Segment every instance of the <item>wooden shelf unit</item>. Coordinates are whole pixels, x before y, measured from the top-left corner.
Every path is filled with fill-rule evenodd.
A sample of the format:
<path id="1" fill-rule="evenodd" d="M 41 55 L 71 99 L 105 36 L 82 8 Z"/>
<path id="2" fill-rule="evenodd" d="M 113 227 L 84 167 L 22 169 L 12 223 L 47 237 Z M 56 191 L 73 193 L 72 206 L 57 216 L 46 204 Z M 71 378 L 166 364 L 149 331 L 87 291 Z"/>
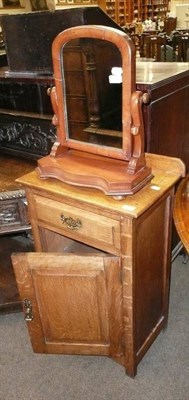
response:
<path id="1" fill-rule="evenodd" d="M 136 19 L 136 18 L 142 21 L 149 19 L 165 18 L 166 15 L 169 10 L 169 5 L 168 0 L 136 0 L 132 1 L 126 0 L 98 0 L 98 4 L 107 14 L 111 18 L 117 23 L 121 26 L 123 26 L 127 23 L 129 23 Z"/>

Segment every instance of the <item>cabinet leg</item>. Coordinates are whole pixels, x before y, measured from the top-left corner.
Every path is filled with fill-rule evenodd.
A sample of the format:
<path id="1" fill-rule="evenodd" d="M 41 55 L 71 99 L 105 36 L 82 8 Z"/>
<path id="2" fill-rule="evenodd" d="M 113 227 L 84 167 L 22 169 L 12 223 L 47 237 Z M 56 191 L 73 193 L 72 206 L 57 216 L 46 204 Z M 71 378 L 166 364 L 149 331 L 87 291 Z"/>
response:
<path id="1" fill-rule="evenodd" d="M 184 250 L 183 255 L 183 264 L 187 264 L 187 263 L 189 259 L 189 257 L 188 253 Z"/>
<path id="2" fill-rule="evenodd" d="M 126 375 L 134 379 L 137 373 L 137 367 L 136 365 L 132 366 L 134 365 L 127 367 L 125 367 L 125 371 Z"/>

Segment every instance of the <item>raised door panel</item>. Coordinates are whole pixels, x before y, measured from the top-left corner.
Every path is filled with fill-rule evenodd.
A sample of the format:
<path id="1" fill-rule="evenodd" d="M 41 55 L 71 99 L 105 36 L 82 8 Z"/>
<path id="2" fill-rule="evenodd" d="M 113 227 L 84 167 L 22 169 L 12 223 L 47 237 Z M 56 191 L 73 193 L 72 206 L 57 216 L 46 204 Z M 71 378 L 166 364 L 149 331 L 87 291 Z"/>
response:
<path id="1" fill-rule="evenodd" d="M 25 310 L 25 318 L 27 322 L 33 348 L 35 352 L 57 353 L 64 354 L 87 354 L 110 355 L 119 361 L 122 357 L 121 341 L 122 335 L 122 304 L 119 257 L 115 257 L 96 254 L 79 255 L 46 253 L 23 253 L 12 256 L 13 265 L 20 294 Z"/>

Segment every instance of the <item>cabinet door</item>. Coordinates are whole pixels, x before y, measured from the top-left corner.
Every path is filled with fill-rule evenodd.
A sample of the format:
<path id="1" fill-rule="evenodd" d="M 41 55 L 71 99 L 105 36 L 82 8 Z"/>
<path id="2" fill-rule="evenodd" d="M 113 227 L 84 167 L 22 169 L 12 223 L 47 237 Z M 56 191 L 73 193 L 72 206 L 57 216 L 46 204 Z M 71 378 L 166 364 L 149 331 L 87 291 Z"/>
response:
<path id="1" fill-rule="evenodd" d="M 92 253 L 85 255 L 80 255 L 52 253 L 18 253 L 11 256 L 18 286 L 33 348 L 35 352 L 70 354 L 77 354 L 108 355 L 120 362 L 123 355 L 121 346 L 122 338 L 122 303 L 120 273 L 120 258 L 109 255 Z"/>

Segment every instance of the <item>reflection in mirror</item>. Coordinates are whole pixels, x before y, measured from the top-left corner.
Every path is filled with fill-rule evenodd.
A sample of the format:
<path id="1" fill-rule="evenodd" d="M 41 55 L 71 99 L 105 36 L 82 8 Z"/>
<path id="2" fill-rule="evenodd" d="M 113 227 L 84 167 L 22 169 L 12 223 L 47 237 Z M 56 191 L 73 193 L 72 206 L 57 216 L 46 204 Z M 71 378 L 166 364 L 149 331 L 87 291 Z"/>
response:
<path id="1" fill-rule="evenodd" d="M 119 49 L 112 43 L 105 40 L 89 38 L 82 38 L 71 40 L 62 47 L 63 55 L 62 59 L 63 65 L 62 72 L 64 75 L 62 80 L 65 85 L 66 101 L 67 123 L 67 138 L 83 142 L 94 143 L 100 145 L 122 148 L 122 84 L 110 84 L 109 79 L 112 67 L 122 67 L 122 61 Z"/>

